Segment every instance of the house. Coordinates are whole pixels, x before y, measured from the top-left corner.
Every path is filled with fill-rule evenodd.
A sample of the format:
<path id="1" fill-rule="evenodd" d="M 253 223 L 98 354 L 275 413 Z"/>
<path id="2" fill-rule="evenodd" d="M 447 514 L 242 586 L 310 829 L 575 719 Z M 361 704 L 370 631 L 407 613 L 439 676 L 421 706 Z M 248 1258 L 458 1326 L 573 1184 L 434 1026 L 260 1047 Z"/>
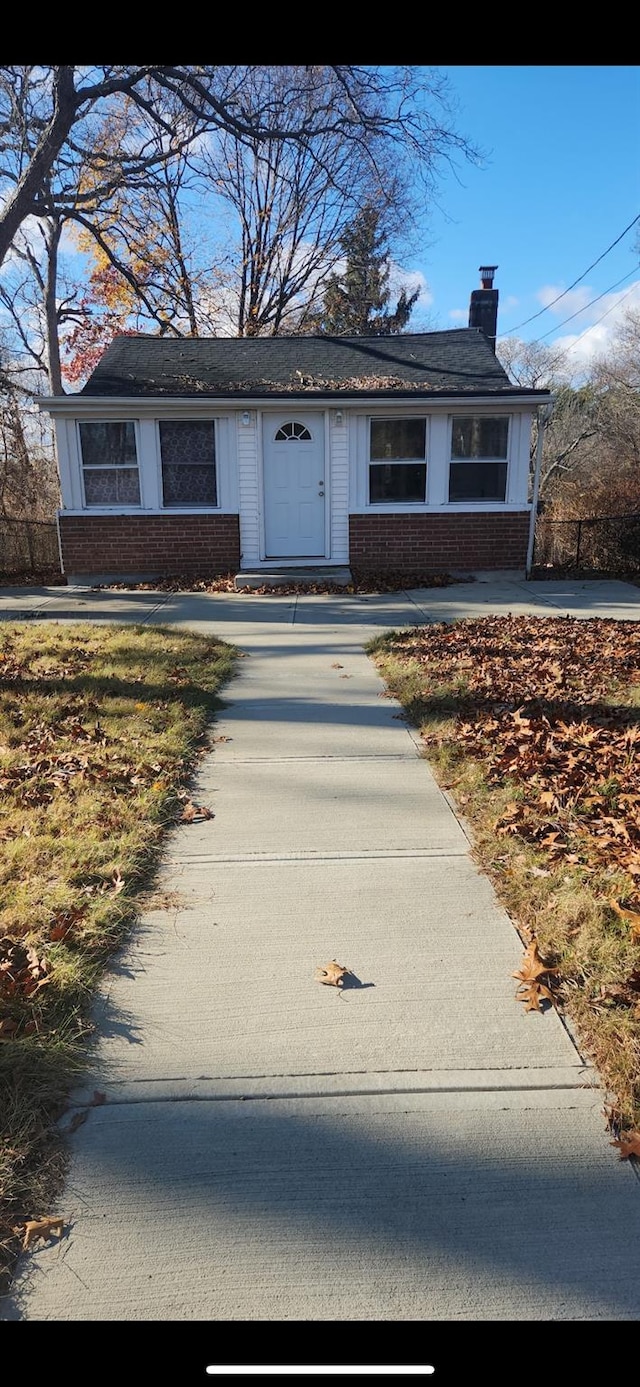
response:
<path id="1" fill-rule="evenodd" d="M 412 574 L 460 569 L 524 569 L 530 525 L 529 481 L 532 420 L 551 397 L 547 391 L 521 388 L 511 382 L 495 356 L 498 292 L 493 286 L 494 267 L 482 267 L 482 287 L 472 292 L 468 328 L 375 338 L 318 337 L 170 339 L 153 336 L 120 336 L 112 343 L 80 393 L 41 401 L 55 421 L 62 494 L 59 529 L 64 568 L 69 577 L 130 577 L 351 566 L 361 573 L 394 570 Z"/>

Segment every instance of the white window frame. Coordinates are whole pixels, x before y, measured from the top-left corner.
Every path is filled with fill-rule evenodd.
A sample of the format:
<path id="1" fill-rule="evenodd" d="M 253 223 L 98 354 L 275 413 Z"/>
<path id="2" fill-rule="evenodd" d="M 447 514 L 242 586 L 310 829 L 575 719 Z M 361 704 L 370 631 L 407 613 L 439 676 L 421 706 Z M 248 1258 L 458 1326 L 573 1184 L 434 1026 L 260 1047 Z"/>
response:
<path id="1" fill-rule="evenodd" d="M 198 514 L 217 513 L 221 510 L 221 485 L 220 446 L 220 421 L 215 415 L 189 417 L 174 415 L 158 416 L 154 421 L 157 453 L 157 481 L 160 511 L 167 514 L 177 514 L 194 513 Z M 162 469 L 162 454 L 160 425 L 164 423 L 193 423 L 195 422 L 205 422 L 213 424 L 214 440 L 214 457 L 216 492 L 216 504 L 200 504 L 192 502 L 186 502 L 179 505 L 165 505 Z"/>
<path id="2" fill-rule="evenodd" d="M 509 503 L 511 474 L 511 463 L 514 428 L 514 415 L 505 411 L 471 410 L 458 409 L 448 416 L 446 489 L 447 505 L 450 509 L 467 509 L 471 508 L 492 509 L 505 506 Z M 452 451 L 453 425 L 454 419 L 498 419 L 507 421 L 507 438 L 506 453 L 505 457 L 454 458 Z M 494 498 L 457 498 L 449 501 L 451 467 L 464 465 L 494 463 L 506 464 L 504 495 L 502 499 Z"/>
<path id="3" fill-rule="evenodd" d="M 428 508 L 431 479 L 431 436 L 432 418 L 424 409 L 407 410 L 388 406 L 379 410 L 371 410 L 353 417 L 349 422 L 350 448 L 355 444 L 356 460 L 355 476 L 352 471 L 352 491 L 349 510 L 353 513 L 373 513 L 377 514 L 421 512 Z M 418 502 L 379 502 L 370 500 L 370 466 L 379 463 L 384 463 L 384 459 L 371 459 L 371 422 L 404 421 L 410 419 L 425 422 L 425 453 L 424 462 L 426 467 L 425 500 Z M 397 462 L 419 463 L 421 459 L 389 459 L 390 466 Z"/>
<path id="4" fill-rule="evenodd" d="M 139 425 L 138 419 L 102 417 L 77 419 L 75 423 L 76 443 L 80 467 L 80 483 L 83 509 L 89 512 L 124 513 L 138 514 L 144 506 Z M 133 463 L 113 464 L 85 464 L 82 447 L 81 425 L 108 424 L 124 424 L 133 424 L 139 496 L 138 502 L 88 502 L 86 497 L 85 480 L 85 466 L 87 471 L 104 471 L 133 470 Z"/>
<path id="5" fill-rule="evenodd" d="M 236 431 L 232 429 L 233 411 L 220 413 L 174 401 L 166 410 L 157 407 L 153 410 L 143 404 L 135 409 L 109 409 L 93 412 L 78 409 L 77 414 L 55 419 L 62 494 L 61 513 L 72 515 L 125 515 L 238 514 L 237 448 Z M 164 419 L 171 421 L 194 418 L 213 422 L 215 433 L 217 506 L 190 505 L 163 507 L 159 422 Z M 140 493 L 140 503 L 104 502 L 87 504 L 84 483 L 83 457 L 79 424 L 84 423 L 133 423 Z"/>
<path id="6" fill-rule="evenodd" d="M 368 455 L 367 478 L 367 500 L 369 505 L 388 510 L 402 506 L 424 506 L 427 500 L 428 490 L 428 435 L 427 418 L 424 413 L 412 413 L 401 415 L 371 415 L 368 419 Z M 425 471 L 424 492 L 422 499 L 418 501 L 405 500 L 371 501 L 371 467 L 376 466 L 406 466 L 408 465 L 424 466 Z M 414 457 L 410 458 L 397 457 L 386 459 L 372 457 L 372 425 L 393 423 L 406 424 L 416 421 L 424 425 L 424 455 L 422 459 Z"/>

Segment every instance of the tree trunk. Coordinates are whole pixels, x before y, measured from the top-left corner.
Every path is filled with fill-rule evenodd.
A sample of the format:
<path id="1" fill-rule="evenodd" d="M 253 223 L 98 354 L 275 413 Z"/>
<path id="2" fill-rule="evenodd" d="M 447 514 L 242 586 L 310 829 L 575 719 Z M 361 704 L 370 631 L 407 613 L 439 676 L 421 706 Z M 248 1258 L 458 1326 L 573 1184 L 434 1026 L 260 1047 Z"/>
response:
<path id="1" fill-rule="evenodd" d="M 62 384 L 57 299 L 58 248 L 62 229 L 62 221 L 56 217 L 50 224 L 50 232 L 47 244 L 47 274 L 45 294 L 45 310 L 49 383 L 51 394 L 56 396 L 65 394 Z"/>
<path id="2" fill-rule="evenodd" d="M 61 66 L 56 68 L 53 85 L 54 107 L 53 114 L 37 145 L 28 166 L 6 204 L 0 220 L 0 266 L 4 260 L 21 225 L 28 215 L 37 196 L 67 138 L 76 117 L 76 94 L 74 84 L 74 66 Z"/>

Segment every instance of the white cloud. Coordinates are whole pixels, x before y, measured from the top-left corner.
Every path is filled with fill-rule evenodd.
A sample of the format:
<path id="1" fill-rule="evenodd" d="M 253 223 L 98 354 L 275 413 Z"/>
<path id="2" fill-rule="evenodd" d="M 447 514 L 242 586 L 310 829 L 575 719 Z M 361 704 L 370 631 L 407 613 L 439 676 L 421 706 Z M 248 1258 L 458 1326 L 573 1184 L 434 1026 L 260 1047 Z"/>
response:
<path id="1" fill-rule="evenodd" d="M 556 315 L 563 318 L 586 308 L 590 301 L 594 296 L 594 290 L 586 286 L 564 292 L 563 285 L 547 285 L 537 291 L 536 297 L 541 304 Z M 561 299 L 557 304 L 553 301 L 557 299 Z"/>
<path id="2" fill-rule="evenodd" d="M 459 309 L 455 309 L 449 310 L 448 317 L 455 322 L 467 322 L 469 311 L 468 309 Z"/>
<path id="3" fill-rule="evenodd" d="M 425 277 L 420 271 L 406 271 L 391 260 L 389 270 L 389 289 L 393 308 L 403 288 L 409 297 L 419 289 L 419 294 L 414 311 L 429 307 L 434 300 Z"/>
<path id="4" fill-rule="evenodd" d="M 554 338 L 551 344 L 554 350 L 567 352 L 566 365 L 576 374 L 583 374 L 595 359 L 606 354 L 618 327 L 627 312 L 631 309 L 640 310 L 640 279 L 630 286 L 606 295 L 577 321 L 576 331 Z M 594 320 L 588 325 L 588 318 Z"/>
<path id="5" fill-rule="evenodd" d="M 500 300 L 500 309 L 512 309 L 519 306 L 520 300 L 516 297 L 512 295 L 508 295 L 504 300 Z"/>

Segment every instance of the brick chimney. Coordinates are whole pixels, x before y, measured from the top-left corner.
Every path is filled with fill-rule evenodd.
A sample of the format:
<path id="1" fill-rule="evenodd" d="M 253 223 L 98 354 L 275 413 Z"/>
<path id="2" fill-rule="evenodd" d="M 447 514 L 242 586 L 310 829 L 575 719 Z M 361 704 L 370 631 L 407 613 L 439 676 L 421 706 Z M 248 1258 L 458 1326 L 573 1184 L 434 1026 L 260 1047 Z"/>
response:
<path id="1" fill-rule="evenodd" d="M 471 291 L 468 326 L 482 329 L 495 353 L 495 348 L 497 329 L 498 291 L 493 288 L 493 279 L 498 266 L 480 266 L 479 270 L 482 288 Z"/>

